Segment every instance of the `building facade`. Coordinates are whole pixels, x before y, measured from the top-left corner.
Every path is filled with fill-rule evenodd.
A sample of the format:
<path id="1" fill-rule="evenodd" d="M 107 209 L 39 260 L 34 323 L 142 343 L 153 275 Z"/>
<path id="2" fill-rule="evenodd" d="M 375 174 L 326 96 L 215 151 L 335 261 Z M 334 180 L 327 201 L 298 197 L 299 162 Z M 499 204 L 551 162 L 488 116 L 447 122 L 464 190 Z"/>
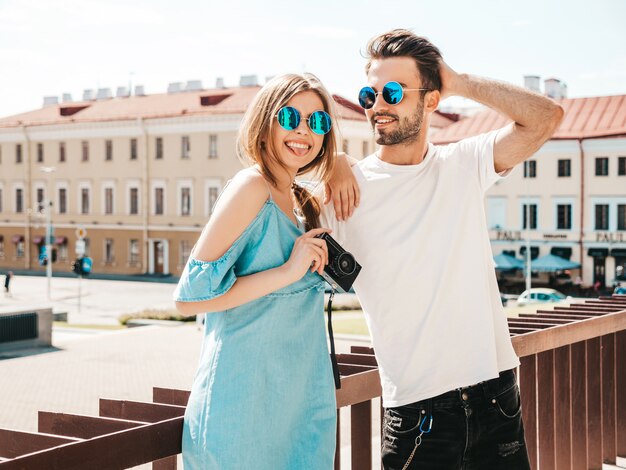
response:
<path id="1" fill-rule="evenodd" d="M 551 140 L 547 142 L 525 163 L 513 169 L 507 177 L 497 183 L 487 192 L 485 204 L 494 256 L 504 251 L 523 259 L 529 239 L 532 259 L 550 253 L 582 264 L 580 275 L 584 284 L 591 285 L 599 281 L 602 286 L 612 286 L 615 282 L 626 281 L 626 96 L 565 99 L 560 101 L 565 110 L 563 122 Z M 447 143 L 502 127 L 507 124 L 507 120 L 491 109 L 474 116 L 455 123 L 435 135 L 434 142 Z"/>
<path id="2" fill-rule="evenodd" d="M 31 112 L 0 119 L 0 269 L 45 271 L 38 260 L 45 243 L 47 202 L 51 201 L 54 251 L 56 256 L 54 271 L 69 271 L 76 254 L 77 228 L 86 230 L 86 254 L 94 260 L 93 271 L 97 273 L 175 275 L 180 274 L 223 186 L 242 166 L 235 152 L 236 135 L 246 108 L 260 88 L 253 86 L 180 92 L 146 96 L 140 95 L 53 104 Z M 359 107 L 342 98 L 336 97 L 341 142 L 337 146 L 358 157 L 373 151 L 374 144 L 370 127 Z"/>

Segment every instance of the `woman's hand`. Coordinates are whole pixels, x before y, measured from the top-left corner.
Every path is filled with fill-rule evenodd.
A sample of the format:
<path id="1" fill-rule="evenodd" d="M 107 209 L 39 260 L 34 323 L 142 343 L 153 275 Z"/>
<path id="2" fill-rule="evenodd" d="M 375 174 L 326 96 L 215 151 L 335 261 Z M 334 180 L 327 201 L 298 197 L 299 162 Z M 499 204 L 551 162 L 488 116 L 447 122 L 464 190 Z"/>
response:
<path id="1" fill-rule="evenodd" d="M 326 241 L 315 237 L 320 234 L 326 232 L 331 232 L 331 230 L 326 228 L 317 228 L 309 231 L 296 239 L 289 259 L 284 266 L 293 282 L 302 278 L 308 269 L 312 272 L 316 271 L 321 275 L 328 262 L 328 253 Z"/>
<path id="2" fill-rule="evenodd" d="M 344 220 L 352 216 L 354 207 L 358 207 L 360 199 L 360 190 L 351 168 L 347 155 L 343 152 L 337 152 L 335 168 L 329 182 L 325 184 L 325 191 L 324 204 L 327 204 L 332 198 L 337 220 Z"/>

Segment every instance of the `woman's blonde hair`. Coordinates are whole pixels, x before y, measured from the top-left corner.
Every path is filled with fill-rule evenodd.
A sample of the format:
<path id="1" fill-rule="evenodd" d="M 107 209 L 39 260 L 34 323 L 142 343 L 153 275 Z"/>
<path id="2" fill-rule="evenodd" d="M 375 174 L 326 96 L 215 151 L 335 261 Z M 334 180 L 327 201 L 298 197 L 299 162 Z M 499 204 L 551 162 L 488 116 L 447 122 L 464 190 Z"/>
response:
<path id="1" fill-rule="evenodd" d="M 273 142 L 272 135 L 275 127 L 279 125 L 276 117 L 280 109 L 285 106 L 296 94 L 307 91 L 314 91 L 322 101 L 325 110 L 331 117 L 333 124 L 330 131 L 324 135 L 323 146 L 319 155 L 307 165 L 299 169 L 297 175 L 311 172 L 323 182 L 328 181 L 332 172 L 336 150 L 336 122 L 333 101 L 330 95 L 317 77 L 308 73 L 303 75 L 287 74 L 273 78 L 258 92 L 245 114 L 237 137 L 237 155 L 246 163 L 259 165 L 264 176 L 276 187 L 277 180 L 270 167 L 285 167 Z M 301 210 L 306 219 L 306 230 L 319 226 L 320 205 L 307 189 L 294 183 L 293 189 Z"/>

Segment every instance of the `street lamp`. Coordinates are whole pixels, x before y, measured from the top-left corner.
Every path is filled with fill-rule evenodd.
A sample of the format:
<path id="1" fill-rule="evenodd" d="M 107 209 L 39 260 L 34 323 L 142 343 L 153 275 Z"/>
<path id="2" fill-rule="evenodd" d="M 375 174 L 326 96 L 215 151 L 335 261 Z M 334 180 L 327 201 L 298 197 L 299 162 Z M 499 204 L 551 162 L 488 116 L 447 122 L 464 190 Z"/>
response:
<path id="1" fill-rule="evenodd" d="M 51 288 L 52 266 L 52 223 L 51 219 L 52 213 L 52 201 L 49 180 L 48 181 L 45 204 L 46 208 L 46 230 L 45 245 L 47 260 L 46 266 L 47 286 L 47 299 L 51 301 Z M 40 171 L 49 174 L 55 171 L 56 167 L 40 167 Z"/>

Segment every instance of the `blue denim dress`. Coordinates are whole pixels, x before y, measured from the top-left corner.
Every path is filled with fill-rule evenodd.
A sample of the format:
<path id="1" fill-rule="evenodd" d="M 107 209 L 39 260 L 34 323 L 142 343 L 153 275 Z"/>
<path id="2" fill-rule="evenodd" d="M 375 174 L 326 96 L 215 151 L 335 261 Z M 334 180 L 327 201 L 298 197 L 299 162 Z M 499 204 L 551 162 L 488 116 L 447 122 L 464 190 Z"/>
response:
<path id="1" fill-rule="evenodd" d="M 282 470 L 309 469 L 318 470 L 333 469 L 336 428 L 336 407 L 334 383 L 326 340 L 323 310 L 324 281 L 319 275 L 309 272 L 300 280 L 278 291 L 230 310 L 206 314 L 205 330 L 200 362 L 192 388 L 184 419 L 182 450 L 185 469 Z M 279 266 L 288 260 L 296 238 L 303 234 L 303 228 L 295 225 L 269 197 L 253 221 L 220 259 L 208 262 L 189 259 L 174 294 L 175 301 L 199 301 L 211 299 L 227 292 L 237 278 Z"/>

